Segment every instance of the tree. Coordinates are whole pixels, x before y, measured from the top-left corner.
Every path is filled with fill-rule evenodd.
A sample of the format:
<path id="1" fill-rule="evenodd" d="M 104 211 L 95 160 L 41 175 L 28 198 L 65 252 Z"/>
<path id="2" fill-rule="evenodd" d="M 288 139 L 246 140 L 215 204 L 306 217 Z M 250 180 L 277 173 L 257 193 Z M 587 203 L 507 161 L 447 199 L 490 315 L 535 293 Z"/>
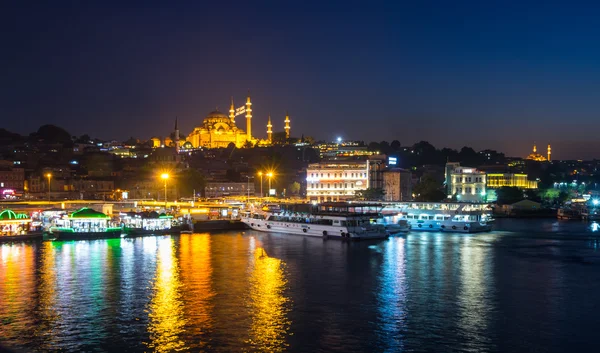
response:
<path id="1" fill-rule="evenodd" d="M 391 150 L 396 151 L 398 151 L 400 149 L 401 145 L 399 141 L 397 140 L 393 140 L 390 145 Z"/>
<path id="2" fill-rule="evenodd" d="M 48 124 L 40 127 L 37 132 L 31 134 L 30 136 L 37 140 L 40 140 L 46 143 L 60 143 L 64 144 L 68 143 L 72 143 L 71 134 L 65 130 L 57 126 Z"/>
<path id="3" fill-rule="evenodd" d="M 441 183 L 430 175 L 424 175 L 421 179 L 419 183 L 414 186 L 413 192 L 417 201 L 430 202 L 437 202 L 442 200 L 446 198 L 446 194 L 441 190 Z"/>
<path id="4" fill-rule="evenodd" d="M 519 201 L 523 200 L 524 196 L 523 191 L 516 187 L 502 187 L 496 190 L 497 198 L 497 203 L 502 205 L 503 204 L 512 204 Z"/>
<path id="5" fill-rule="evenodd" d="M 250 148 L 254 147 L 254 146 L 251 141 L 246 141 L 244 144 L 244 148 Z"/>
<path id="6" fill-rule="evenodd" d="M 288 189 L 290 193 L 290 194 L 297 195 L 300 191 L 301 187 L 300 183 L 299 183 L 295 181 L 289 185 Z"/>
<path id="7" fill-rule="evenodd" d="M 376 142 L 370 142 L 367 148 L 369 152 L 375 152 L 380 151 L 380 144 Z"/>
<path id="8" fill-rule="evenodd" d="M 356 191 L 355 196 L 359 199 L 367 201 L 377 201 L 382 200 L 385 194 L 384 190 L 381 188 L 368 188 L 368 189 Z"/>
<path id="9" fill-rule="evenodd" d="M 541 202 L 542 199 L 538 190 L 534 189 L 526 189 L 524 192 L 525 197 L 530 200 L 533 201 L 537 202 Z"/>
<path id="10" fill-rule="evenodd" d="M 380 153 L 385 154 L 389 153 L 390 149 L 390 146 L 388 142 L 386 141 L 382 141 L 379 143 L 380 149 Z"/>
<path id="11" fill-rule="evenodd" d="M 201 172 L 195 169 L 190 168 L 186 170 L 182 173 L 178 175 L 177 179 L 178 187 L 179 194 L 183 196 L 192 195 L 194 192 L 203 194 L 206 183 L 204 176 Z"/>

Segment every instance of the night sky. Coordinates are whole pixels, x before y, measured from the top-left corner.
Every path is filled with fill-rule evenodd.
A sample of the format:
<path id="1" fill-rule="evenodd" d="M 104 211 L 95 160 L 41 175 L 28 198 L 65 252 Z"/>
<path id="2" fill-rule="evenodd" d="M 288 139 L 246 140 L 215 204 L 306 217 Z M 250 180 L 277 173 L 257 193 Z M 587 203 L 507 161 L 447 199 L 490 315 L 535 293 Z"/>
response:
<path id="1" fill-rule="evenodd" d="M 456 1 L 324 2 L 283 1 L 261 4 L 249 1 L 188 2 L 181 4 L 142 2 L 137 5 L 84 1 L 49 1 L 40 6 L 28 1 L 7 1 L 14 4 L 0 8 L 2 50 L 0 57 L 0 127 L 27 134 L 46 122 L 62 126 L 75 135 L 88 134 L 102 138 L 124 139 L 133 136 L 143 139 L 172 132 L 174 118 L 178 115 L 181 129 L 186 134 L 201 123 L 204 116 L 217 106 L 226 113 L 231 95 L 240 107 L 249 89 L 254 103 L 253 135 L 264 138 L 268 113 L 272 116 L 275 131 L 282 131 L 286 109 L 292 119 L 292 136 L 308 135 L 320 139 L 398 140 L 405 146 L 425 139 L 438 148 L 472 146 L 477 150 L 491 147 L 512 156 L 526 156 L 535 140 L 542 153 L 550 142 L 556 159 L 600 159 L 600 6 L 570 1 L 560 5 L 526 1 Z M 238 117 L 238 126 L 245 129 L 244 117 Z"/>

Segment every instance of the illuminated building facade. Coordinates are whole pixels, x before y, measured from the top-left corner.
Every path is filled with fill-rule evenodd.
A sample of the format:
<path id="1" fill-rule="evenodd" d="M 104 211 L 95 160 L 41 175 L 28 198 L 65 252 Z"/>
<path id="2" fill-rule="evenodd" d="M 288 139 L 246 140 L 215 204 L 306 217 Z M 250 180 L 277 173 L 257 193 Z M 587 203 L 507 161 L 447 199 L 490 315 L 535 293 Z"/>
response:
<path id="1" fill-rule="evenodd" d="M 449 182 L 450 180 L 449 188 L 450 192 L 448 195 L 462 202 L 482 202 L 486 200 L 486 187 L 487 177 L 485 172 L 472 168 L 458 166 L 448 173 L 450 174 Z"/>
<path id="2" fill-rule="evenodd" d="M 352 141 L 345 141 L 341 142 L 322 143 L 318 145 L 319 153 L 321 159 L 333 159 L 343 157 L 370 156 L 380 154 L 376 151 L 369 151 L 367 147 L 358 142 Z"/>
<path id="3" fill-rule="evenodd" d="M 25 184 L 25 170 L 22 168 L 14 168 L 10 166 L 0 166 L 0 199 L 18 195 L 22 194 L 24 192 Z"/>
<path id="4" fill-rule="evenodd" d="M 368 188 L 368 165 L 366 161 L 342 161 L 336 162 L 326 162 L 310 164 L 307 169 L 307 197 L 312 201 L 322 202 L 325 201 L 344 201 L 354 198 L 356 191 L 364 190 Z"/>
<path id="5" fill-rule="evenodd" d="M 255 190 L 254 183 L 238 182 L 212 182 L 206 184 L 205 189 L 205 197 L 210 198 L 232 196 L 240 196 L 245 197 L 249 195 L 254 197 Z"/>
<path id="6" fill-rule="evenodd" d="M 513 187 L 524 189 L 538 189 L 538 182 L 536 181 L 528 180 L 528 174 L 498 173 L 487 173 L 487 187 L 490 188 Z"/>

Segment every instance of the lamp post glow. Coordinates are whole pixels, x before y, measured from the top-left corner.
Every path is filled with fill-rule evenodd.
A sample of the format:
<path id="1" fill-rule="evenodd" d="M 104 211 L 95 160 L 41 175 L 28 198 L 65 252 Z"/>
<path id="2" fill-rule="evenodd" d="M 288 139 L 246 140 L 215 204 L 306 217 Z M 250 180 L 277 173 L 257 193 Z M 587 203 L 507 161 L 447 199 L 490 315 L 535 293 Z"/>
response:
<path id="1" fill-rule="evenodd" d="M 271 186 L 271 180 L 273 176 L 273 174 L 274 173 L 270 172 L 268 173 L 267 174 L 267 175 L 269 183 L 269 192 L 270 194 Z"/>
<path id="2" fill-rule="evenodd" d="M 249 186 L 250 176 L 247 175 L 247 203 L 249 203 L 249 199 L 250 193 Z"/>
<path id="3" fill-rule="evenodd" d="M 165 213 L 167 209 L 167 181 L 169 177 L 169 174 L 167 173 L 163 173 L 162 175 L 161 173 L 161 177 L 164 181 L 164 185 L 165 203 Z"/>
<path id="4" fill-rule="evenodd" d="M 262 198 L 264 194 L 263 193 L 263 173 L 262 171 L 257 174 L 260 176 L 260 197 Z"/>
<path id="5" fill-rule="evenodd" d="M 52 175 L 51 173 L 47 173 L 46 176 L 48 179 L 48 202 L 50 202 L 51 196 L 51 179 Z"/>

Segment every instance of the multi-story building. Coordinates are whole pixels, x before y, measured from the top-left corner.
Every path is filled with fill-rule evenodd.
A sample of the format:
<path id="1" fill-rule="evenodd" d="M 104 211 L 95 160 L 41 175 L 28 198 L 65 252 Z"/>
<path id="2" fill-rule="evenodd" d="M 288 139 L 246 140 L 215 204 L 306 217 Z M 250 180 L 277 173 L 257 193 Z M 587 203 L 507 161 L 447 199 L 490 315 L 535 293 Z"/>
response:
<path id="1" fill-rule="evenodd" d="M 412 173 L 408 170 L 397 168 L 389 169 L 383 172 L 383 179 L 384 201 L 410 201 L 412 198 Z"/>
<path id="2" fill-rule="evenodd" d="M 342 201 L 354 198 L 356 191 L 364 190 L 369 187 L 368 166 L 367 161 L 331 161 L 311 164 L 307 167 L 307 197 L 311 200 L 319 202 L 324 201 Z"/>
<path id="3" fill-rule="evenodd" d="M 368 186 L 369 188 L 382 189 L 384 188 L 384 183 L 383 174 L 387 166 L 386 162 L 388 157 L 385 155 L 372 155 L 367 158 L 368 171 L 369 181 Z"/>
<path id="4" fill-rule="evenodd" d="M 206 184 L 205 189 L 205 197 L 210 198 L 232 196 L 240 196 L 244 197 L 248 196 L 255 196 L 255 190 L 254 183 L 240 182 L 211 182 Z"/>
<path id="5" fill-rule="evenodd" d="M 25 173 L 23 168 L 15 168 L 11 167 L 12 162 L 5 165 L 0 165 L 0 198 L 5 198 L 11 196 L 15 196 L 20 195 L 23 193 L 25 186 Z"/>
<path id="6" fill-rule="evenodd" d="M 450 176 L 448 188 L 449 192 L 448 195 L 460 201 L 469 202 L 485 202 L 487 197 L 486 182 L 487 182 L 486 173 L 473 168 L 463 167 L 459 165 L 451 164 L 455 167 L 449 170 L 447 165 L 446 177 Z"/>
<path id="7" fill-rule="evenodd" d="M 538 181 L 528 180 L 528 174 L 498 173 L 487 173 L 487 187 L 492 189 L 504 187 L 515 187 L 523 189 L 538 189 Z"/>

